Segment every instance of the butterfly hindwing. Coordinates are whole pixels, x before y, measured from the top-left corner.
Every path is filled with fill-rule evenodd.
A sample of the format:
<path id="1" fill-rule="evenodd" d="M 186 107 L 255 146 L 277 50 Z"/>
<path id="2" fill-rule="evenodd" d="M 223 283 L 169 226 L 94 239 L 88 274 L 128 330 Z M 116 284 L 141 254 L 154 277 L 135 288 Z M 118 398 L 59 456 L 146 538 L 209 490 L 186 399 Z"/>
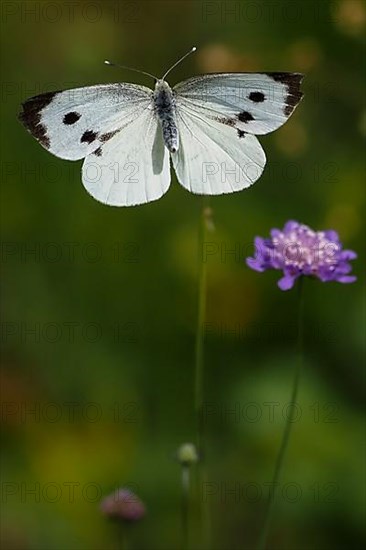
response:
<path id="1" fill-rule="evenodd" d="M 152 104 L 152 90 L 145 87 L 132 84 L 121 84 L 117 83 L 72 89 L 67 91 L 51 92 L 28 99 L 23 105 L 23 109 L 19 116 L 20 120 L 41 145 L 58 157 L 70 160 L 77 160 L 83 158 L 100 147 L 132 120 L 136 118 Z"/>
<path id="2" fill-rule="evenodd" d="M 255 136 L 237 129 L 231 125 L 223 124 L 212 118 L 204 116 L 186 103 L 184 104 L 177 104 L 178 124 L 180 143 L 178 151 L 172 154 L 172 159 L 178 180 L 185 188 L 194 193 L 200 194 L 215 195 L 237 191 L 247 188 L 260 177 L 266 162 L 265 154 L 259 142 Z"/>
<path id="3" fill-rule="evenodd" d="M 82 171 L 82 178 L 84 186 L 93 197 L 102 203 L 115 206 L 130 206 L 149 202 L 158 199 L 168 190 L 170 183 L 170 175 L 169 152 L 164 145 L 161 127 L 153 113 L 149 109 L 144 111 L 141 115 L 103 144 L 85 159 Z"/>
<path id="4" fill-rule="evenodd" d="M 187 105 L 201 115 L 212 119 L 226 125 L 231 125 L 240 130 L 253 134 L 266 134 L 275 130 L 284 124 L 292 113 L 302 97 L 300 86 L 303 76 L 299 73 L 278 73 L 216 73 L 194 77 L 180 83 L 173 88 L 177 98 L 177 105 Z"/>

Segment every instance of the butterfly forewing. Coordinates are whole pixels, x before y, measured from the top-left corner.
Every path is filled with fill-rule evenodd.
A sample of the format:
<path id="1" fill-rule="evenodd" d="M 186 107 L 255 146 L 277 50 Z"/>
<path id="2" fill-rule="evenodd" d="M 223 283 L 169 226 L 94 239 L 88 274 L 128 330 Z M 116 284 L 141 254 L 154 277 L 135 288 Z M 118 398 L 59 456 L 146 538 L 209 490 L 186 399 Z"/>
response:
<path id="1" fill-rule="evenodd" d="M 152 90 L 145 87 L 132 84 L 121 84 L 117 83 L 80 88 L 57 92 L 52 92 L 28 99 L 23 105 L 23 110 L 19 116 L 24 125 L 40 143 L 44 147 L 58 157 L 70 160 L 75 160 L 83 158 L 100 147 L 139 116 L 152 105 Z"/>
<path id="2" fill-rule="evenodd" d="M 300 86 L 303 75 L 298 73 L 218 73 L 194 77 L 180 83 L 174 87 L 178 107 L 190 104 L 190 108 L 203 116 L 252 134 L 264 134 L 274 131 L 285 123 L 303 96 L 300 90 Z"/>

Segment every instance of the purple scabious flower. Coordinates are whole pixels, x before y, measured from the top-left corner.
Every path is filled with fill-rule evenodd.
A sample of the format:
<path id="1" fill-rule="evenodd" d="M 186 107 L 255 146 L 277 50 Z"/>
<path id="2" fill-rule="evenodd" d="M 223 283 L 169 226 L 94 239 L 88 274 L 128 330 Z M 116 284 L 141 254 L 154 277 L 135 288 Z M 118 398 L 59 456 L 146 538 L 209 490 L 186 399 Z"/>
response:
<path id="1" fill-rule="evenodd" d="M 257 271 L 262 272 L 268 269 L 283 270 L 283 277 L 278 281 L 278 285 L 281 290 L 288 290 L 292 288 L 297 278 L 303 275 L 316 277 L 323 282 L 336 281 L 343 283 L 353 283 L 357 278 L 349 274 L 353 268 L 349 262 L 358 256 L 353 250 L 343 250 L 338 234 L 334 230 L 320 231 L 315 231 L 307 226 L 294 221 L 288 221 L 282 230 L 276 229 L 271 229 L 271 238 L 255 237 L 255 244 L 256 252 L 255 257 L 247 258 L 246 262 L 249 267 Z"/>

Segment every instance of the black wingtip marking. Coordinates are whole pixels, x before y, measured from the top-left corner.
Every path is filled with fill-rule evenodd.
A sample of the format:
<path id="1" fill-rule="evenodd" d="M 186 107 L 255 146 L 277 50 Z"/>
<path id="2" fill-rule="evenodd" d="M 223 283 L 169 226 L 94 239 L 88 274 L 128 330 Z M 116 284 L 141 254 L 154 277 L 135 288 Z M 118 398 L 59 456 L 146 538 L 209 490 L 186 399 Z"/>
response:
<path id="1" fill-rule="evenodd" d="M 254 120 L 254 118 L 251 113 L 250 113 L 247 111 L 241 111 L 238 116 L 238 120 L 242 122 L 247 123 Z"/>
<path id="2" fill-rule="evenodd" d="M 260 103 L 265 101 L 266 97 L 265 96 L 262 92 L 256 91 L 255 92 L 251 92 L 249 95 L 249 99 L 254 102 L 256 103 Z"/>
<path id="3" fill-rule="evenodd" d="M 75 124 L 80 118 L 81 116 L 82 115 L 76 112 L 68 112 L 63 118 L 63 123 L 67 125 L 70 125 Z"/>
<path id="4" fill-rule="evenodd" d="M 238 136 L 241 140 L 241 138 L 245 138 L 245 137 L 247 134 L 248 133 L 240 129 L 237 129 Z"/>
<path id="5" fill-rule="evenodd" d="M 19 113 L 18 118 L 30 133 L 38 140 L 41 145 L 48 149 L 50 146 L 50 141 L 47 135 L 47 129 L 44 124 L 41 123 L 41 113 L 46 106 L 50 104 L 53 99 L 58 92 L 50 92 L 30 98 L 22 104 L 23 111 Z"/>
<path id="6" fill-rule="evenodd" d="M 280 82 L 286 85 L 288 94 L 286 98 L 286 104 L 284 108 L 284 114 L 289 117 L 297 105 L 298 105 L 302 98 L 303 94 L 300 89 L 301 83 L 304 77 L 303 73 L 284 73 L 278 72 L 276 73 L 267 73 L 269 77 L 273 78 L 274 81 Z"/>
<path id="7" fill-rule="evenodd" d="M 97 133 L 91 130 L 86 130 L 88 131 L 85 131 L 80 139 L 80 142 L 85 143 L 83 142 L 90 144 L 96 139 L 97 135 Z"/>

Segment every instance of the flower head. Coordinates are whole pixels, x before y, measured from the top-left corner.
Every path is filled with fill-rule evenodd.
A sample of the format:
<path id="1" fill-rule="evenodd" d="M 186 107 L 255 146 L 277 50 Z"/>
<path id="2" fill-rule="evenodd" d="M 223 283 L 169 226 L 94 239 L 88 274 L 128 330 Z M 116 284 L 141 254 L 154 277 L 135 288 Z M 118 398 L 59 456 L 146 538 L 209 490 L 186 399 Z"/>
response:
<path id="1" fill-rule="evenodd" d="M 324 282 L 331 281 L 337 281 L 343 283 L 353 283 L 357 278 L 348 274 L 353 270 L 349 262 L 357 257 L 356 253 L 351 250 L 343 250 L 338 234 L 334 230 L 320 231 L 316 232 L 307 226 L 294 221 L 288 221 L 282 230 L 276 229 L 271 229 L 271 238 L 264 239 L 257 236 L 255 240 L 256 253 L 255 257 L 247 258 L 247 265 L 254 270 L 262 272 L 268 269 L 283 270 L 283 277 L 278 281 L 278 285 L 281 290 L 288 290 L 292 288 L 297 278 L 303 275 L 316 277 Z"/>
<path id="2" fill-rule="evenodd" d="M 190 466 L 198 461 L 199 459 L 197 450 L 194 444 L 190 443 L 183 443 L 179 448 L 177 452 L 177 460 L 184 466 Z"/>
<path id="3" fill-rule="evenodd" d="M 145 514 L 145 507 L 142 501 L 131 491 L 125 488 L 120 488 L 113 493 L 102 500 L 100 507 L 102 513 L 109 517 L 129 522 L 140 520 Z"/>

